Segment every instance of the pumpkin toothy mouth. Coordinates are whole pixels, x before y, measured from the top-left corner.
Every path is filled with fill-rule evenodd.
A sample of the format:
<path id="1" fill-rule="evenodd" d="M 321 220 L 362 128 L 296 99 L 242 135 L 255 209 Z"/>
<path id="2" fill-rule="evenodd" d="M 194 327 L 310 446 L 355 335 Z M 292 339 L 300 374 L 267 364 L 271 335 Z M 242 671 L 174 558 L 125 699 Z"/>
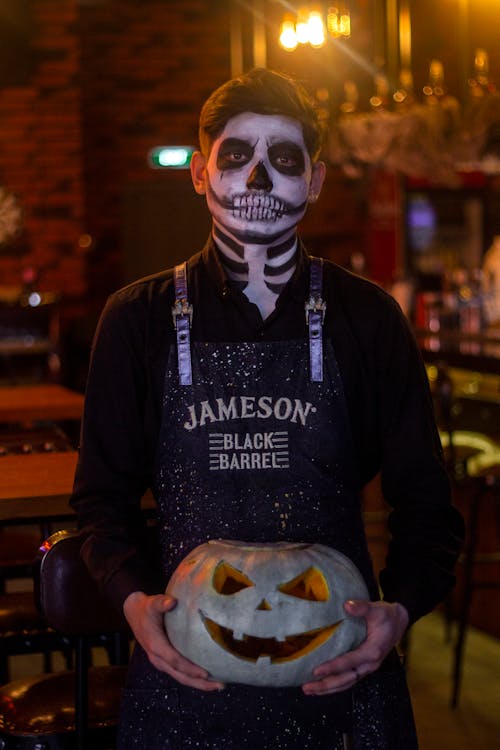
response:
<path id="1" fill-rule="evenodd" d="M 341 624 L 342 620 L 330 626 L 320 628 L 298 634 L 288 636 L 281 640 L 274 638 L 264 638 L 243 634 L 242 639 L 235 639 L 233 630 L 218 624 L 206 616 L 200 611 L 202 621 L 211 638 L 226 651 L 239 658 L 249 661 L 256 662 L 261 658 L 266 657 L 270 659 L 271 663 L 277 663 L 295 660 L 314 650 L 328 640 Z"/>

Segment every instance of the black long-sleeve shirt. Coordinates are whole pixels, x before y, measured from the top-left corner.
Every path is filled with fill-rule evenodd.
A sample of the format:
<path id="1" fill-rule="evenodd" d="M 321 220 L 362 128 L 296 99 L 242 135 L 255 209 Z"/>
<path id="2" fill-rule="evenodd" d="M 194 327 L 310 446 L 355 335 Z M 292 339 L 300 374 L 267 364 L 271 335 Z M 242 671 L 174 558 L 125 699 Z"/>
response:
<path id="1" fill-rule="evenodd" d="M 384 497 L 392 508 L 388 524 L 392 535 L 386 567 L 380 574 L 380 583 L 385 599 L 400 602 L 408 609 L 411 623 L 432 609 L 445 595 L 454 582 L 453 569 L 463 536 L 463 521 L 451 503 L 425 370 L 410 328 L 395 301 L 379 287 L 325 261 L 323 295 L 327 305 L 323 335 L 332 339 L 340 369 L 354 437 L 360 489 L 380 471 Z M 157 571 L 151 570 L 142 551 L 140 499 L 152 482 L 156 447 L 160 426 L 164 375 L 169 348 L 176 345 L 171 310 L 175 298 L 171 270 L 135 282 L 110 297 L 101 318 L 94 343 L 87 386 L 80 453 L 71 503 L 78 513 L 80 525 L 91 533 L 83 549 L 87 565 L 118 607 L 133 590 L 159 593 L 162 583 Z M 280 296 L 274 313 L 263 322 L 257 307 L 227 280 L 211 239 L 203 250 L 188 262 L 189 297 L 194 309 L 191 340 L 218 342 L 273 341 L 307 337 L 304 304 L 309 292 L 309 261 L 302 250 L 296 272 Z"/>

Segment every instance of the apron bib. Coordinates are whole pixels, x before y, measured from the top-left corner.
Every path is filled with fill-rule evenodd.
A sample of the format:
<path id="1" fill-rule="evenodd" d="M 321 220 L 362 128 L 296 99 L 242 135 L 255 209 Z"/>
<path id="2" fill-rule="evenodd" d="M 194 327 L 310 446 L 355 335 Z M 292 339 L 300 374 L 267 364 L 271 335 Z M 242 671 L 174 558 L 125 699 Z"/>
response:
<path id="1" fill-rule="evenodd" d="M 326 342 L 325 379 L 319 383 L 309 383 L 307 344 L 301 340 L 267 343 L 219 344 L 194 344 L 192 348 L 193 386 L 178 386 L 175 351 L 170 356 L 164 402 L 164 421 L 158 456 L 155 493 L 159 503 L 165 567 L 168 574 L 193 547 L 212 538 L 232 538 L 246 541 L 267 542 L 279 541 L 320 542 L 337 548 L 353 560 L 376 593 L 363 531 L 362 517 L 352 460 L 353 455 L 344 398 L 332 347 Z"/>
<path id="2" fill-rule="evenodd" d="M 215 537 L 252 542 L 319 542 L 342 551 L 355 563 L 365 580 L 373 600 L 379 597 L 365 538 L 354 460 L 352 436 L 340 374 L 331 342 L 323 341 L 321 380 L 309 378 L 311 347 L 305 339 L 295 341 L 217 344 L 198 342 L 189 346 L 189 367 L 191 376 L 183 386 L 176 347 L 171 348 L 166 371 L 161 432 L 156 460 L 155 487 L 164 571 L 168 577 L 192 548 Z M 263 750 L 343 750 L 342 732 L 355 733 L 355 750 L 411 750 L 416 746 L 407 738 L 399 745 L 384 737 L 384 725 L 394 721 L 394 704 L 405 692 L 400 666 L 382 688 L 375 674 L 367 691 L 364 679 L 351 691 L 323 697 L 304 696 L 300 688 L 274 689 L 231 685 L 216 695 L 187 688 L 152 667 L 141 648 L 135 647 L 122 712 L 120 750 L 143 747 L 149 750 L 177 750 L 194 747 L 209 750 Z"/>

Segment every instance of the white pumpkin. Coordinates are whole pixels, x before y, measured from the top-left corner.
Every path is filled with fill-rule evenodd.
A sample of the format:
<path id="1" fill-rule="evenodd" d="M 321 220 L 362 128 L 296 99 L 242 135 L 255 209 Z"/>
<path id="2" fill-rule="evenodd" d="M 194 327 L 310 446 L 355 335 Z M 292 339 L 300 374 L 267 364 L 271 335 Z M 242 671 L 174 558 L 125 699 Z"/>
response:
<path id="1" fill-rule="evenodd" d="M 368 599 L 366 585 L 355 565 L 343 554 L 324 545 L 295 543 L 255 544 L 235 541 L 215 540 L 198 546 L 180 564 L 169 581 L 166 592 L 177 600 L 177 606 L 165 615 L 166 631 L 173 646 L 188 659 L 206 669 L 214 679 L 225 682 L 277 687 L 299 685 L 313 679 L 313 669 L 320 664 L 358 646 L 366 636 L 365 619 L 350 617 L 342 607 L 346 599 Z"/>

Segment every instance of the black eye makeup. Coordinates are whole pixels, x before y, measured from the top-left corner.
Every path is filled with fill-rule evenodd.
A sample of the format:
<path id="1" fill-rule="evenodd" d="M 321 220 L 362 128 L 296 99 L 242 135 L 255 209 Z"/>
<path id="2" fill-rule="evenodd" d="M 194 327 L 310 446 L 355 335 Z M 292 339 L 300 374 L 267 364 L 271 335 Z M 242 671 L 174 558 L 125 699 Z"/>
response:
<path id="1" fill-rule="evenodd" d="M 243 166 L 250 161 L 254 153 L 254 147 L 246 141 L 235 138 L 227 138 L 220 144 L 217 156 L 217 168 L 222 171 L 230 169 L 237 169 Z"/>
<path id="2" fill-rule="evenodd" d="M 270 146 L 268 152 L 269 159 L 274 168 L 278 171 L 286 175 L 295 176 L 299 176 L 303 174 L 305 170 L 305 163 L 304 154 L 301 148 L 296 144 L 292 142 L 279 142 Z"/>

